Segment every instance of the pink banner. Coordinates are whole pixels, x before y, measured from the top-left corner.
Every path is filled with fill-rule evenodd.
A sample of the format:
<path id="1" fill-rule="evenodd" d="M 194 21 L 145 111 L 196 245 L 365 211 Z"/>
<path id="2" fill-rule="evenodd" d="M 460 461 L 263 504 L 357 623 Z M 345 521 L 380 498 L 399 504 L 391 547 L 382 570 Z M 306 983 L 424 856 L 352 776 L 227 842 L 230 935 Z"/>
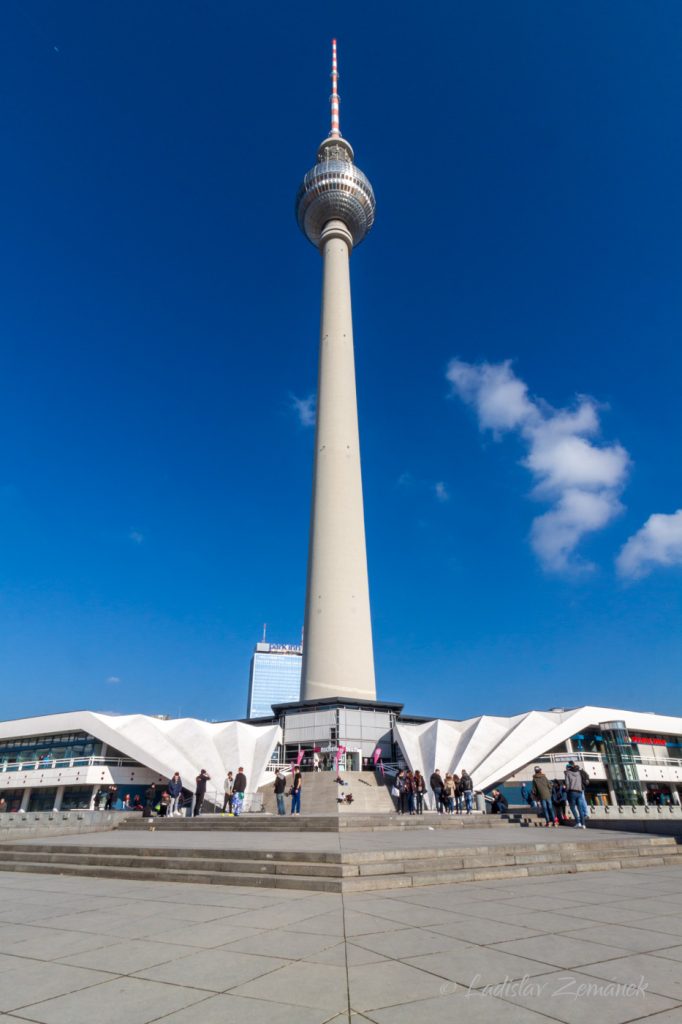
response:
<path id="1" fill-rule="evenodd" d="M 296 766 L 300 766 L 302 760 L 305 754 L 305 750 L 301 749 L 299 752 L 296 762 Z"/>
<path id="2" fill-rule="evenodd" d="M 382 748 L 378 747 L 374 750 L 373 755 L 373 761 L 375 766 L 380 759 L 381 757 L 381 749 Z"/>
<path id="3" fill-rule="evenodd" d="M 345 753 L 347 748 L 345 746 L 339 745 L 337 752 L 335 756 L 335 771 L 338 771 L 339 764 L 341 756 Z"/>

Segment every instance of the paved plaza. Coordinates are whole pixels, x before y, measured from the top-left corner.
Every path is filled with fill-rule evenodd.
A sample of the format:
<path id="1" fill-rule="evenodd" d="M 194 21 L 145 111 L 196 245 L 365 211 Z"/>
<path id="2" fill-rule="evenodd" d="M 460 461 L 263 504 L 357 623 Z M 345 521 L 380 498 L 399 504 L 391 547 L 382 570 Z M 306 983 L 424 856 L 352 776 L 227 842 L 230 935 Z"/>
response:
<path id="1" fill-rule="evenodd" d="M 649 1018 L 657 1024 L 682 1024 L 682 875 L 676 866 L 428 887 L 379 893 L 350 895 L 184 884 L 22 874 L 0 874 L 0 1022 L 23 1020 L 55 1024 L 311 1024 L 371 1021 L 381 1024 L 448 1022 L 511 1024 L 590 1021 L 612 1024 Z"/>

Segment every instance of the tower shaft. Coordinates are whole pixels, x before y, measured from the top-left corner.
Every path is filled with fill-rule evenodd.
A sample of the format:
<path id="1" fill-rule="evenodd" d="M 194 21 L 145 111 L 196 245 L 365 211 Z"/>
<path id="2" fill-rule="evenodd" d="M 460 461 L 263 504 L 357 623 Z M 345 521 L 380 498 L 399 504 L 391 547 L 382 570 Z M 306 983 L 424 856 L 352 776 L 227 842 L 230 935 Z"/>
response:
<path id="1" fill-rule="evenodd" d="M 323 260 L 323 278 L 316 433 L 304 635 L 301 698 L 307 700 L 339 696 L 376 700 L 363 504 L 353 341 L 349 259 L 354 238 L 342 220 L 329 220 L 322 230 L 319 244 Z"/>

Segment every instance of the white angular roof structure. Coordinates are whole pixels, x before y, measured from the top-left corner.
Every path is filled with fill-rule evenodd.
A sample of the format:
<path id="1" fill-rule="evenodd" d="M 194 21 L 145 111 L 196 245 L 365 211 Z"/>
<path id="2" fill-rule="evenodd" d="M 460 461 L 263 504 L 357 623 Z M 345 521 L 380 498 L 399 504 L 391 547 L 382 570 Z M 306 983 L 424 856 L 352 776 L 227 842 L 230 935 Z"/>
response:
<path id="1" fill-rule="evenodd" d="M 250 791 L 268 781 L 267 765 L 277 744 L 281 739 L 281 730 L 278 724 L 253 725 L 239 721 L 212 723 L 190 718 L 167 720 L 139 714 L 117 716 L 87 711 L 79 711 L 23 719 L 2 723 L 1 732 L 3 740 L 24 736 L 80 731 L 90 734 L 130 758 L 168 778 L 178 771 L 187 790 L 193 791 L 199 770 L 203 767 L 220 787 L 227 770 L 235 771 L 243 765 Z"/>
<path id="2" fill-rule="evenodd" d="M 428 778 L 437 767 L 443 773 L 467 770 L 472 777 L 477 790 L 483 790 L 500 783 L 528 764 L 583 730 L 613 720 L 623 721 L 629 731 L 682 735 L 682 718 L 609 708 L 585 706 L 563 711 L 532 711 L 509 718 L 483 716 L 463 721 L 437 719 L 423 723 L 396 722 L 395 733 L 406 761 L 412 770 L 419 769 Z"/>

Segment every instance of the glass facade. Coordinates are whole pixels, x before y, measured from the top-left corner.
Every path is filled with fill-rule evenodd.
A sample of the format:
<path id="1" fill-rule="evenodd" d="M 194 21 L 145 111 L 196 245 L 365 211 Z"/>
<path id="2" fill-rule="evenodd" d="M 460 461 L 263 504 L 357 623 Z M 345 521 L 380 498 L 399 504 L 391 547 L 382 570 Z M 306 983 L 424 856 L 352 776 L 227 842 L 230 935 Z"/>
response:
<path id="1" fill-rule="evenodd" d="M 300 700 L 302 656 L 302 648 L 293 646 L 280 646 L 263 643 L 256 646 L 251 663 L 247 713 L 247 718 L 271 717 L 273 704 L 291 702 Z"/>
<path id="2" fill-rule="evenodd" d="M 102 752 L 102 742 L 87 734 L 81 732 L 75 733 L 17 738 L 0 742 L 0 771 L 4 765 L 6 770 L 17 770 L 20 763 L 46 761 L 97 756 Z"/>

